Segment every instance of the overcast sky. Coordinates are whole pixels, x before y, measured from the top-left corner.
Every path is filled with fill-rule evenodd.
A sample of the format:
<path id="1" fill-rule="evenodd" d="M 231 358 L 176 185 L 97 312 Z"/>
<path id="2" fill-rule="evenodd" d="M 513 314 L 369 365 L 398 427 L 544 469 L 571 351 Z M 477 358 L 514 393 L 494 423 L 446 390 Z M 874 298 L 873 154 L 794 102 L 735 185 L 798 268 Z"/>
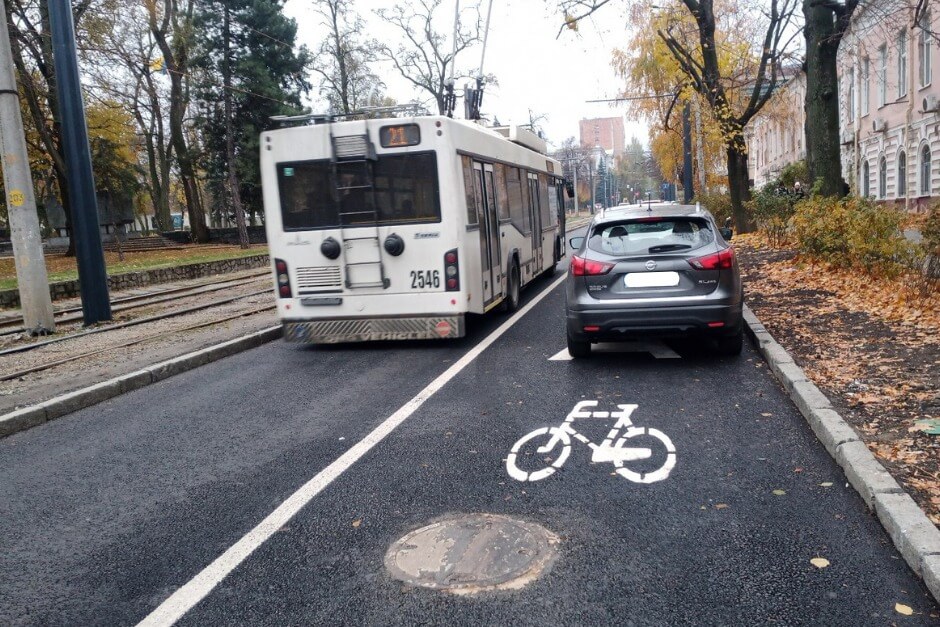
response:
<path id="1" fill-rule="evenodd" d="M 494 0 L 483 72 L 496 75 L 500 84 L 486 86 L 482 113 L 489 117 L 495 116 L 503 124 L 523 124 L 528 122 L 530 108 L 534 114 L 548 116 L 541 124 L 550 142 L 557 145 L 570 136 L 578 137 L 578 121 L 583 118 L 612 117 L 624 114 L 624 107 L 607 104 L 587 104 L 587 100 L 613 98 L 623 89 L 623 81 L 616 76 L 610 64 L 612 49 L 625 45 L 629 32 L 624 13 L 617 7 L 603 7 L 596 17 L 582 22 L 577 33 L 566 29 L 557 37 L 562 16 L 554 0 Z M 288 0 L 284 11 L 298 21 L 298 41 L 315 50 L 325 34 L 310 8 L 312 0 Z M 354 7 L 367 23 L 371 35 L 383 41 L 398 41 L 396 29 L 376 18 L 372 10 L 393 5 L 390 1 L 355 0 Z M 387 94 L 401 102 L 428 98 L 416 92 L 399 76 L 389 63 L 376 68 L 387 84 Z M 436 15 L 439 30 L 451 41 L 455 0 L 444 0 Z M 478 47 L 464 52 L 457 58 L 458 70 L 479 68 L 481 51 Z M 648 143 L 647 124 L 626 119 L 627 142 L 633 134 L 644 144 Z M 463 103 L 458 101 L 456 116 L 462 115 Z M 481 10 L 485 22 L 486 0 L 482 0 Z M 314 109 L 325 109 L 323 103 L 314 101 Z M 470 5 L 470 0 L 461 0 L 461 7 Z"/>

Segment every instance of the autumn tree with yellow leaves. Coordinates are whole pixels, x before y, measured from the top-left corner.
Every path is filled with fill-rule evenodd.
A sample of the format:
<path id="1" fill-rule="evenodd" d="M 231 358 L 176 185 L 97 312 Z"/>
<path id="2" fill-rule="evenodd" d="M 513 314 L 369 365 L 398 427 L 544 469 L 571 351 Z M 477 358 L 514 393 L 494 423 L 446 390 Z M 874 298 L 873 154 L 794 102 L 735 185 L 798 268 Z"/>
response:
<path id="1" fill-rule="evenodd" d="M 743 204 L 750 199 L 748 173 L 748 155 L 744 128 L 769 100 L 777 86 L 785 80 L 784 68 L 799 32 L 793 22 L 800 0 L 769 0 L 765 2 L 739 2 L 722 7 L 723 0 L 711 0 L 663 0 L 664 6 L 642 1 L 633 5 L 646 25 L 653 16 L 654 30 L 678 68 L 679 81 L 669 81 L 676 76 L 666 70 L 662 77 L 664 91 L 639 96 L 665 96 L 691 90 L 701 97 L 718 127 L 726 156 L 728 183 L 736 226 L 743 232 L 752 228 Z M 582 19 L 600 9 L 612 0 L 571 0 L 560 3 L 567 18 Z M 673 109 L 681 96 L 674 96 L 671 104 Z"/>

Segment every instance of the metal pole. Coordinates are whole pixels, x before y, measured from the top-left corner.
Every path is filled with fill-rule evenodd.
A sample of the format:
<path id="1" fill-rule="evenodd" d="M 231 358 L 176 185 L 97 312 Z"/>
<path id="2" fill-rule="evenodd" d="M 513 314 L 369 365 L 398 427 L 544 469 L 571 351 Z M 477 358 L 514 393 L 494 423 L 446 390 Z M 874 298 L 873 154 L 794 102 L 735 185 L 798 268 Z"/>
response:
<path id="1" fill-rule="evenodd" d="M 42 245 L 40 230 L 16 83 L 8 29 L 4 20 L 0 33 L 0 153 L 3 157 L 3 174 L 21 310 L 26 331 L 32 335 L 48 333 L 55 331 L 54 318 Z M 0 0 L 0 15 L 6 16 L 5 0 Z"/>
<path id="2" fill-rule="evenodd" d="M 574 214 L 577 215 L 579 210 L 578 201 L 578 194 L 577 165 L 578 165 L 576 161 L 573 168 L 574 201 Z"/>
<path id="3" fill-rule="evenodd" d="M 684 105 L 682 117 L 683 125 L 683 170 L 684 204 L 690 204 L 693 197 L 692 149 L 691 134 L 691 129 L 690 106 L 688 102 Z"/>
<path id="4" fill-rule="evenodd" d="M 106 268 L 100 234 L 97 205 L 77 60 L 71 4 L 69 0 L 48 0 L 57 89 L 61 110 L 61 126 L 67 172 L 69 195 L 71 200 L 72 232 L 75 241 L 84 323 L 88 325 L 111 319 Z"/>

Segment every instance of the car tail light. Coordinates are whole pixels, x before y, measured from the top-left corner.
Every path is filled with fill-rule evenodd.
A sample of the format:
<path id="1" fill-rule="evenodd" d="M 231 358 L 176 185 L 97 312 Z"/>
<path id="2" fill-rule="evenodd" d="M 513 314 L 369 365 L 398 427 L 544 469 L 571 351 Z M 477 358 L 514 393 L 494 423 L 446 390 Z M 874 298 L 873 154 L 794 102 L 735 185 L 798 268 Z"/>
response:
<path id="1" fill-rule="evenodd" d="M 283 260 L 275 259 L 274 263 L 276 274 L 276 281 L 278 289 L 278 295 L 282 298 L 291 298 L 292 296 L 288 272 L 288 266 Z"/>
<path id="2" fill-rule="evenodd" d="M 606 274 L 614 267 L 614 263 L 603 262 L 584 259 L 576 255 L 572 255 L 571 268 L 573 276 L 593 276 Z"/>
<path id="3" fill-rule="evenodd" d="M 730 247 L 714 254 L 687 260 L 692 267 L 702 270 L 730 269 L 734 267 L 735 257 L 733 248 Z"/>
<path id="4" fill-rule="evenodd" d="M 453 249 L 445 253 L 444 258 L 445 291 L 459 291 L 460 287 L 459 280 L 459 266 L 458 249 Z"/>

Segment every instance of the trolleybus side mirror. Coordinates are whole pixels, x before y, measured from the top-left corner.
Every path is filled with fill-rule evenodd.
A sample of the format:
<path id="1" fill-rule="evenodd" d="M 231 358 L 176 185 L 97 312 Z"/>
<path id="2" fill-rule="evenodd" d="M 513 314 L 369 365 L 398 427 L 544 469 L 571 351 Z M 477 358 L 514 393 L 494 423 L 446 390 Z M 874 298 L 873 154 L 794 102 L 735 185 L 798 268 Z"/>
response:
<path id="1" fill-rule="evenodd" d="M 567 197 L 570 198 L 574 198 L 575 196 L 573 182 L 566 180 L 564 184 Z"/>
<path id="2" fill-rule="evenodd" d="M 569 241 L 571 248 L 578 250 L 580 249 L 585 239 L 584 237 L 572 237 Z"/>

